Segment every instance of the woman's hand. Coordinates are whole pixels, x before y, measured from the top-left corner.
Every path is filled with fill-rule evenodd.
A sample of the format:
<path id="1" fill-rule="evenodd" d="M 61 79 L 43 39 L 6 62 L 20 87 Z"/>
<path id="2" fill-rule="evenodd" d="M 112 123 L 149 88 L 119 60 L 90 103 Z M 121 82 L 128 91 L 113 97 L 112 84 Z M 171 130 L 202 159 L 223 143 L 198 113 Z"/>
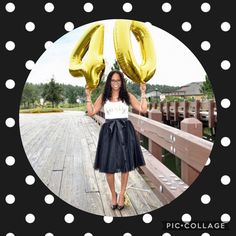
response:
<path id="1" fill-rule="evenodd" d="M 140 90 L 141 94 L 145 94 L 146 90 L 146 83 L 140 83 Z"/>

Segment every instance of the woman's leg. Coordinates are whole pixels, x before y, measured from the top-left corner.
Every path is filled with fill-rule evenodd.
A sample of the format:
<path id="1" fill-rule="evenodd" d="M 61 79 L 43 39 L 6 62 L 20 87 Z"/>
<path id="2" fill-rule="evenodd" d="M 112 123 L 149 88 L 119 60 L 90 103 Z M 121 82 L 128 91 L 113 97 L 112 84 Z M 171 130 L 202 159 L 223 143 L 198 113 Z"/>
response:
<path id="1" fill-rule="evenodd" d="M 129 172 L 123 172 L 125 173 L 121 173 L 121 188 L 120 193 L 119 200 L 118 204 L 121 206 L 125 205 L 124 204 L 124 196 L 126 189 L 128 180 Z"/>
<path id="2" fill-rule="evenodd" d="M 116 205 L 117 203 L 117 201 L 115 189 L 115 179 L 114 174 L 108 174 L 107 172 L 106 177 L 107 181 L 112 195 L 112 205 Z"/>

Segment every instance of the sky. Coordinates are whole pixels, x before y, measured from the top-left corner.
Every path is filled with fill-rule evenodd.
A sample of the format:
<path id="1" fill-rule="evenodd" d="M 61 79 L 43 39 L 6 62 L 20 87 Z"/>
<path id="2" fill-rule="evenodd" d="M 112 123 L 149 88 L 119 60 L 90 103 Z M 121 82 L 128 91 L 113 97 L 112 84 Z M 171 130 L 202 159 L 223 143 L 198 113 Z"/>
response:
<path id="1" fill-rule="evenodd" d="M 157 58 L 156 71 L 152 78 L 146 83 L 153 84 L 176 86 L 182 86 L 192 82 L 196 82 L 205 81 L 206 72 L 199 61 L 191 51 L 179 40 L 174 36 L 170 34 L 166 31 L 147 22 L 145 24 L 149 31 L 153 40 Z M 86 81 L 84 77 L 74 77 L 70 74 L 68 69 L 70 56 L 77 42 L 83 34 L 85 30 L 95 22 L 77 28 L 67 33 L 57 40 L 49 47 L 45 51 L 39 58 L 30 72 L 26 82 L 36 83 L 34 84 L 43 83 L 48 83 L 53 76 L 56 82 L 64 84 L 68 84 L 82 86 L 86 86 Z M 116 57 L 113 42 L 113 27 L 116 20 L 103 20 L 98 22 L 104 23 L 104 57 L 106 64 L 105 74 L 109 73 L 110 69 L 114 62 Z M 132 33 L 131 36 L 132 46 L 137 62 L 141 62 L 141 55 L 139 46 Z"/>

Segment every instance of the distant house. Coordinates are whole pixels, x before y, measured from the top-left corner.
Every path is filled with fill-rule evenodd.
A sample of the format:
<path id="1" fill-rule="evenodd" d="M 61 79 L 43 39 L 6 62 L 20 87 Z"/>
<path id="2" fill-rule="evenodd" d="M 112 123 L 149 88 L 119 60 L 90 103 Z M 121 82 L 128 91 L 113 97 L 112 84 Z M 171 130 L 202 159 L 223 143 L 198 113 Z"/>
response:
<path id="1" fill-rule="evenodd" d="M 196 100 L 202 100 L 203 96 L 203 93 L 199 90 L 201 90 L 201 86 L 203 85 L 203 82 L 193 82 L 191 83 L 190 83 L 181 87 L 177 90 L 173 92 L 169 93 L 164 93 L 162 94 L 166 96 L 164 97 L 173 96 L 184 98 L 192 98 Z"/>
<path id="2" fill-rule="evenodd" d="M 149 101 L 152 97 L 153 98 L 155 99 L 160 98 L 161 94 L 159 91 L 151 91 L 153 92 L 146 93 L 146 96 Z"/>

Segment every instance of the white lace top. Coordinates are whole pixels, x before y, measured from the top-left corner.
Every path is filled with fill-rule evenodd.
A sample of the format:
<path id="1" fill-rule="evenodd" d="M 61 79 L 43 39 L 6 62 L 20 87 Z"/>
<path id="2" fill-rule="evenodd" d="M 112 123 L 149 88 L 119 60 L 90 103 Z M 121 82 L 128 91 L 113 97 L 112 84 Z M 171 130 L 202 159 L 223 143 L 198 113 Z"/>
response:
<path id="1" fill-rule="evenodd" d="M 128 118 L 128 110 L 129 106 L 124 102 L 120 101 L 116 102 L 112 102 L 108 100 L 107 100 L 104 105 L 105 120 L 106 119 L 124 118 Z"/>

